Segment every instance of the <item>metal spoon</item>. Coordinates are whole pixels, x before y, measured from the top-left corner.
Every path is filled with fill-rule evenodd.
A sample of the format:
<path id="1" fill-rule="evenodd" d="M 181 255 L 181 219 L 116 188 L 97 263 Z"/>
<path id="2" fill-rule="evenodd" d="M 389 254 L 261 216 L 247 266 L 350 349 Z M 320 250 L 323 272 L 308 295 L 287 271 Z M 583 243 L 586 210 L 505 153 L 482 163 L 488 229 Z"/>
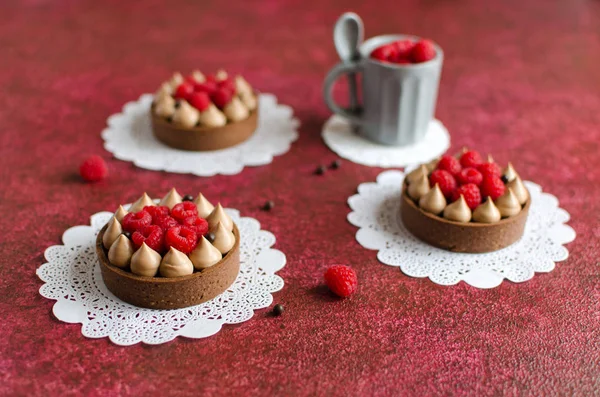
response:
<path id="1" fill-rule="evenodd" d="M 359 47 L 362 43 L 364 38 L 364 30 L 362 20 L 356 13 L 350 12 L 346 12 L 340 16 L 335 25 L 334 30 L 334 43 L 338 54 L 343 62 L 355 62 L 359 60 L 361 56 L 359 51 Z M 350 96 L 349 101 L 351 110 L 356 110 L 358 106 L 357 89 L 356 74 L 354 73 L 348 74 L 349 94 Z"/>

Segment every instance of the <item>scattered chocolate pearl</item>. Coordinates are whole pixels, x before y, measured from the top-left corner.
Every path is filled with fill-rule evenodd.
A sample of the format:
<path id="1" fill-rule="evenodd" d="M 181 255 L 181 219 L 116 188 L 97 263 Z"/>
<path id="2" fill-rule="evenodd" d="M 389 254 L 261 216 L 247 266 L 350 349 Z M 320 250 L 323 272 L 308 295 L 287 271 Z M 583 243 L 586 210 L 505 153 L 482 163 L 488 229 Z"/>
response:
<path id="1" fill-rule="evenodd" d="M 206 235 L 207 240 L 212 243 L 214 241 L 215 237 L 216 236 L 212 233 L 210 233 Z"/>
<path id="2" fill-rule="evenodd" d="M 193 196 L 191 195 L 185 195 L 182 199 L 182 201 L 193 201 Z"/>
<path id="3" fill-rule="evenodd" d="M 284 310 L 284 306 L 280 304 L 276 304 L 273 308 L 273 313 L 275 316 L 279 316 L 283 314 Z"/>
<path id="4" fill-rule="evenodd" d="M 502 182 L 505 184 L 507 184 L 509 182 L 507 177 L 506 175 L 502 175 L 501 178 Z"/>
<path id="5" fill-rule="evenodd" d="M 337 159 L 333 161 L 330 166 L 331 169 L 338 169 L 341 165 L 341 160 L 339 159 Z"/>
<path id="6" fill-rule="evenodd" d="M 326 171 L 326 167 L 322 165 L 321 165 L 315 170 L 315 174 L 319 175 L 323 175 Z"/>
<path id="7" fill-rule="evenodd" d="M 269 200 L 270 201 L 265 202 L 265 203 L 262 207 L 262 209 L 266 211 L 270 211 L 274 206 L 275 205 L 274 202 Z"/>

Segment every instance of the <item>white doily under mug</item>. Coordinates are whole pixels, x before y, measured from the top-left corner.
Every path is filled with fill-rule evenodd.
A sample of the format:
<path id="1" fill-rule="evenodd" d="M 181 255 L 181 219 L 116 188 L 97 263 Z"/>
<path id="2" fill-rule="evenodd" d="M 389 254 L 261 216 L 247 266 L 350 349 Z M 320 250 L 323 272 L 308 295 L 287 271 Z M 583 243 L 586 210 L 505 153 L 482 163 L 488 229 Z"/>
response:
<path id="1" fill-rule="evenodd" d="M 246 141 L 233 147 L 216 151 L 204 152 L 183 151 L 166 146 L 153 136 L 149 111 L 153 98 L 153 94 L 144 94 L 138 100 L 125 104 L 121 113 L 110 116 L 107 121 L 108 127 L 102 131 L 105 149 L 113 154 L 116 159 L 133 162 L 137 166 L 145 169 L 178 173 L 189 173 L 201 176 L 212 176 L 218 174 L 233 175 L 241 172 L 245 166 L 258 166 L 271 163 L 274 156 L 281 155 L 289 150 L 292 142 L 298 138 L 299 121 L 293 117 L 293 111 L 289 106 L 278 104 L 276 96 L 269 94 L 259 94 L 259 114 L 257 131 Z"/>
<path id="2" fill-rule="evenodd" d="M 514 282 L 521 282 L 531 279 L 536 272 L 551 272 L 555 267 L 555 263 L 567 259 L 569 251 L 563 245 L 574 240 L 576 235 L 573 229 L 565 224 L 569 219 L 569 214 L 563 209 L 559 208 L 557 197 L 543 192 L 539 185 L 526 181 L 532 200 L 524 235 L 519 241 L 508 247 L 494 252 L 481 254 L 455 253 L 437 248 L 422 242 L 405 229 L 399 217 L 401 189 L 405 174 L 399 171 L 386 171 L 379 175 L 376 182 L 359 184 L 358 194 L 349 197 L 348 202 L 353 211 L 348 216 L 349 222 L 360 228 L 356 234 L 356 239 L 363 247 L 378 251 L 377 257 L 379 261 L 387 265 L 399 267 L 406 275 L 414 277 L 427 277 L 435 283 L 443 285 L 453 285 L 463 281 L 477 288 L 492 288 L 500 285 L 505 278 Z"/>
<path id="3" fill-rule="evenodd" d="M 52 310 L 57 319 L 69 323 L 82 323 L 81 333 L 90 339 L 108 337 L 117 345 L 130 345 L 138 343 L 157 344 L 168 342 L 179 336 L 198 338 L 208 337 L 218 332 L 224 324 L 234 324 L 250 320 L 255 310 L 270 306 L 273 300 L 272 293 L 282 289 L 285 282 L 275 273 L 285 266 L 286 258 L 283 252 L 270 248 L 276 240 L 272 233 L 260 229 L 260 223 L 252 218 L 240 217 L 238 210 L 226 209 L 240 230 L 240 272 L 235 282 L 227 291 L 210 301 L 189 308 L 170 310 L 158 310 L 139 308 L 121 301 L 110 292 L 103 283 L 95 248 L 96 235 L 114 214 L 107 212 L 101 212 L 91 216 L 91 226 L 76 226 L 66 230 L 62 237 L 63 245 L 49 247 L 44 254 L 47 262 L 37 269 L 37 276 L 46 283 L 38 290 L 42 296 L 56 301 Z"/>
<path id="4" fill-rule="evenodd" d="M 403 167 L 410 164 L 418 164 L 428 162 L 441 155 L 450 147 L 450 136 L 444 125 L 438 120 L 432 120 L 424 140 L 414 145 L 399 147 L 387 146 L 374 143 L 354 132 L 353 126 L 341 116 L 333 115 L 323 126 L 322 135 L 323 139 L 329 148 L 341 157 L 358 164 L 385 168 L 396 167 Z"/>

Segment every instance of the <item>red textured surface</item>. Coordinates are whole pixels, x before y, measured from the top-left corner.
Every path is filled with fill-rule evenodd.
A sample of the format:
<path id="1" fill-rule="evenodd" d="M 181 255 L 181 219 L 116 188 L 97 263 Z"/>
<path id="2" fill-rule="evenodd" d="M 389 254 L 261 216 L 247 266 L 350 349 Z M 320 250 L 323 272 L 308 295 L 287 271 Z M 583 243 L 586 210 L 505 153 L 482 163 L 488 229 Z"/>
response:
<path id="1" fill-rule="evenodd" d="M 257 3 L 241 1 L 163 2 L 8 0 L 0 5 L 0 110 L 1 246 L 0 265 L 0 395 L 256 395 L 591 395 L 600 393 L 599 303 L 600 125 L 600 2 L 591 0 L 483 1 L 380 1 L 376 7 L 359 0 L 338 1 L 274 0 Z M 356 229 L 346 221 L 346 200 L 361 182 L 372 181 L 381 170 L 345 163 L 340 169 L 320 177 L 311 174 L 317 164 L 335 159 L 320 139 L 320 127 L 329 115 L 321 100 L 321 84 L 326 70 L 337 61 L 331 40 L 332 24 L 341 12 L 351 9 L 363 15 L 367 36 L 388 32 L 411 33 L 438 40 L 446 54 L 437 115 L 452 131 L 454 146 L 473 145 L 502 163 L 512 158 L 520 173 L 558 196 L 579 236 L 569 247 L 572 256 L 553 271 L 519 285 L 507 282 L 492 290 L 478 290 L 463 284 L 444 288 L 424 279 L 413 279 L 377 262 L 375 253 L 361 248 L 354 240 Z M 276 247 L 287 254 L 288 265 L 280 272 L 287 284 L 274 300 L 285 305 L 285 315 L 274 319 L 263 309 L 248 323 L 226 327 L 214 337 L 197 341 L 181 339 L 159 346 L 116 347 L 106 339 L 92 340 L 82 337 L 79 325 L 64 324 L 51 317 L 52 302 L 41 297 L 35 271 L 43 262 L 43 249 L 59 243 L 62 232 L 71 225 L 86 224 L 91 213 L 114 209 L 116 203 L 136 198 L 143 189 L 157 196 L 174 186 L 184 193 L 202 192 L 257 219 L 278 237 Z M 268 166 L 245 169 L 241 175 L 204 178 L 147 171 L 109 157 L 99 136 L 108 115 L 117 112 L 124 103 L 152 90 L 174 70 L 190 70 L 197 66 L 209 71 L 222 67 L 242 73 L 261 91 L 276 93 L 282 102 L 292 105 L 302 122 L 300 138 L 290 152 Z M 321 287 L 322 272 L 333 263 L 351 264 L 360 278 L 359 291 L 349 299 L 337 300 Z M 82 184 L 77 175 L 78 164 L 87 154 L 99 154 L 108 160 L 110 178 L 94 185 Z M 276 203 L 270 214 L 258 209 L 268 198 Z"/>

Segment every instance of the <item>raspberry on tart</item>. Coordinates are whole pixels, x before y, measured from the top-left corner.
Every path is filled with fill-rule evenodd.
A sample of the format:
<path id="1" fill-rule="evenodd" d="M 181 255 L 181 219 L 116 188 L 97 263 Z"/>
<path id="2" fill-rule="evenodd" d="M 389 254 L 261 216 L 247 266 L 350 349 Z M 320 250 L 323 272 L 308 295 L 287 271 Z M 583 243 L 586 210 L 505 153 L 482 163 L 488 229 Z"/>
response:
<path id="1" fill-rule="evenodd" d="M 214 298 L 229 288 L 238 275 L 240 266 L 239 231 L 231 218 L 223 209 L 221 205 L 213 206 L 202 194 L 198 194 L 199 201 L 181 201 L 181 195 L 173 189 L 159 201 L 167 205 L 153 205 L 154 201 L 145 193 L 129 208 L 134 210 L 128 213 L 120 206 L 116 214 L 99 232 L 96 242 L 96 248 L 103 280 L 109 290 L 120 299 L 133 305 L 156 309 L 173 309 L 196 305 Z M 198 216 L 198 207 L 216 225 L 210 230 L 211 236 L 210 240 L 204 237 L 209 231 L 209 221 Z"/>
<path id="2" fill-rule="evenodd" d="M 430 173 L 432 165 L 423 164 L 413 170 L 404 179 L 400 209 L 400 215 L 405 228 L 420 239 L 437 247 L 458 252 L 489 252 L 503 248 L 517 241 L 523 234 L 530 205 L 530 199 L 527 189 L 510 163 L 504 171 L 489 156 L 487 162 L 483 162 L 481 156 L 477 151 L 464 149 L 459 159 L 449 156 L 444 156 L 435 163 L 436 169 Z M 449 172 L 459 170 L 454 176 Z"/>

